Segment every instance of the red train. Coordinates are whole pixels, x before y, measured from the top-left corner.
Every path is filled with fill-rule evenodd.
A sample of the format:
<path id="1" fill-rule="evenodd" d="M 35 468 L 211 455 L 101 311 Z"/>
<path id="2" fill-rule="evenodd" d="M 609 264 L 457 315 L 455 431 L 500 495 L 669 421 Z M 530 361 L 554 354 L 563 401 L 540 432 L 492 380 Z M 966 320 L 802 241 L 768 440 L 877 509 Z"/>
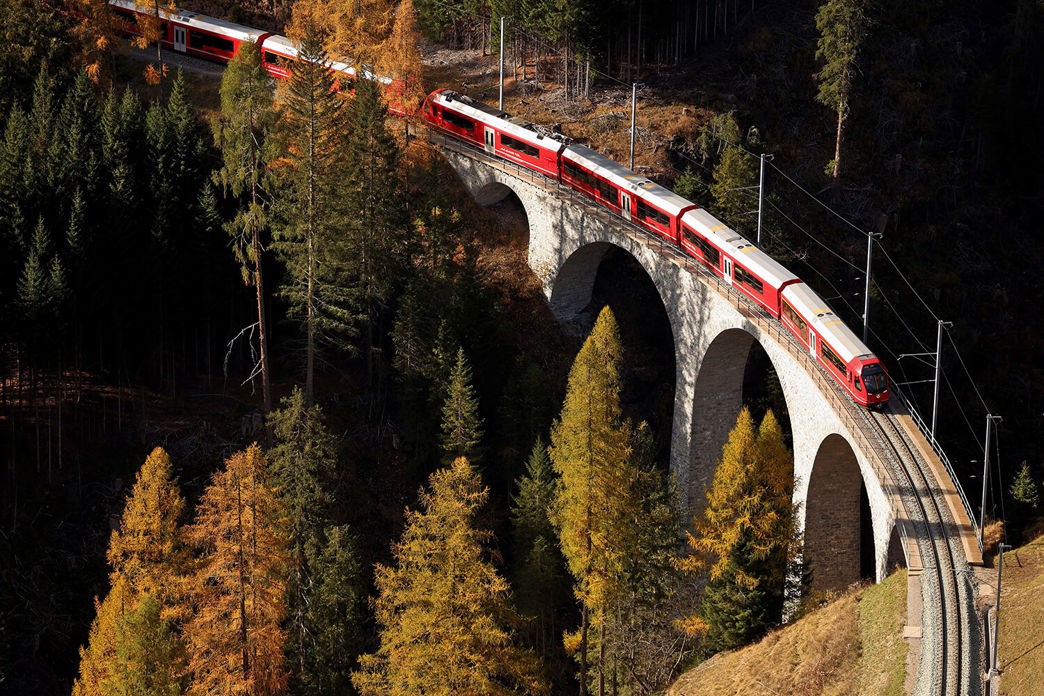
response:
<path id="1" fill-rule="evenodd" d="M 782 322 L 856 402 L 870 407 L 886 404 L 889 397 L 888 375 L 881 362 L 816 293 L 796 276 L 707 211 L 587 147 L 571 143 L 567 138 L 454 92 L 440 88 L 426 98 L 420 116 L 433 129 L 483 148 L 487 153 L 498 156 L 545 175 L 581 193 L 621 217 L 671 241 Z"/>
<path id="2" fill-rule="evenodd" d="M 592 150 L 547 129 L 443 88 L 429 94 L 420 109 L 427 126 L 565 184 L 625 219 L 671 241 L 784 324 L 858 404 L 873 407 L 887 403 L 889 396 L 888 376 L 881 362 L 813 291 L 796 276 L 706 210 Z M 176 51 L 224 62 L 230 61 L 245 40 L 259 43 L 265 68 L 275 78 L 286 79 L 292 61 L 299 59 L 297 47 L 286 37 L 181 10 L 162 10 L 161 45 Z M 358 76 L 382 83 L 392 113 L 403 114 L 404 83 L 364 71 L 361 75 L 347 63 L 332 63 L 341 92 L 349 92 Z M 137 33 L 135 15 L 143 14 L 131 0 L 108 0 L 116 13 L 125 19 L 125 32 Z"/>
<path id="3" fill-rule="evenodd" d="M 237 54 L 242 42 L 256 42 L 260 47 L 263 66 L 269 74 L 278 79 L 288 79 L 290 65 L 299 58 L 299 49 L 285 36 L 217 19 L 182 9 L 171 10 L 161 6 L 160 43 L 165 48 L 195 56 L 227 63 Z M 139 35 L 137 16 L 154 16 L 148 8 L 139 8 L 133 0 L 109 0 L 109 4 L 122 23 L 123 32 L 130 35 Z M 400 115 L 405 113 L 404 101 L 405 83 L 363 70 L 362 77 L 380 83 L 383 87 L 390 112 Z M 341 93 L 351 93 L 358 75 L 355 68 L 343 62 L 332 61 L 331 68 L 335 75 L 337 88 Z"/>

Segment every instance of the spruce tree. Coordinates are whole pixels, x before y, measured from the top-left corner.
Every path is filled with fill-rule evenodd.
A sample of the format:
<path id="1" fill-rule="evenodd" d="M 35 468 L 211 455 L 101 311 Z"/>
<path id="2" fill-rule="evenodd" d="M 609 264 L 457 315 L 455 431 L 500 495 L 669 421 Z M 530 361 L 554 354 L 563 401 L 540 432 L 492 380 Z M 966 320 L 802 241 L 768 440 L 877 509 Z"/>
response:
<path id="1" fill-rule="evenodd" d="M 520 611 L 534 620 L 533 643 L 541 655 L 546 656 L 555 633 L 555 615 L 561 601 L 564 564 L 557 547 L 554 528 L 549 517 L 549 510 L 554 501 L 555 481 L 545 443 L 539 438 L 533 448 L 522 476 L 518 479 L 517 492 L 512 498 L 510 509 L 514 544 L 516 604 Z"/>
<path id="2" fill-rule="evenodd" d="M 462 348 L 458 348 L 456 361 L 450 376 L 446 397 L 442 412 L 442 449 L 447 459 L 451 461 L 459 457 L 467 457 L 471 461 L 478 461 L 482 434 L 482 420 L 478 413 L 478 399 L 474 392 L 471 368 Z"/>
<path id="3" fill-rule="evenodd" d="M 750 186 L 757 186 L 757 171 L 754 158 L 740 149 L 737 145 L 727 145 L 724 150 L 718 163 L 714 169 L 713 182 L 709 188 L 715 206 L 714 212 L 736 230 L 747 235 L 753 230 L 748 212 L 756 205 L 756 199 L 751 195 Z"/>
<path id="4" fill-rule="evenodd" d="M 819 86 L 817 98 L 822 104 L 836 111 L 837 121 L 835 156 L 827 168 L 837 186 L 841 165 L 841 150 L 844 124 L 850 110 L 852 92 L 857 74 L 857 64 L 862 43 L 867 33 L 869 24 L 864 5 L 864 0 L 827 0 L 819 9 L 816 15 L 816 25 L 820 33 L 815 57 L 823 63 L 823 68 L 817 75 Z"/>
<path id="5" fill-rule="evenodd" d="M 1023 462 L 1019 472 L 1009 489 L 1009 494 L 1016 507 L 1016 517 L 1030 517 L 1039 513 L 1040 501 L 1039 486 L 1033 477 L 1028 462 Z"/>
<path id="6" fill-rule="evenodd" d="M 604 643 L 606 612 L 618 591 L 624 541 L 621 536 L 626 520 L 634 513 L 629 493 L 634 475 L 630 462 L 629 431 L 621 417 L 619 366 L 622 350 L 618 327 L 610 309 L 606 307 L 602 311 L 570 370 L 566 396 L 560 417 L 553 425 L 549 452 L 552 465 L 560 480 L 552 509 L 552 520 L 558 532 L 561 548 L 576 583 L 575 594 L 581 605 L 581 626 L 576 641 L 580 664 L 581 694 L 587 690 L 588 629 L 592 613 Z M 599 693 L 604 682 L 604 655 L 598 655 Z"/>
<path id="7" fill-rule="evenodd" d="M 289 657 L 296 681 L 307 676 L 306 660 L 311 648 L 312 628 L 309 624 L 308 609 L 313 593 L 316 556 L 322 549 L 323 532 L 328 520 L 328 509 L 332 501 L 328 488 L 334 476 L 336 464 L 336 442 L 326 429 L 318 406 L 306 407 L 303 392 L 296 386 L 291 395 L 282 401 L 283 408 L 272 412 L 268 420 L 276 443 L 269 453 L 272 475 L 287 515 L 290 554 L 294 561 L 294 568 L 288 581 Z"/>
<path id="8" fill-rule="evenodd" d="M 215 473 L 199 504 L 194 523 L 186 529 L 186 538 L 200 555 L 188 579 L 193 612 L 183 628 L 189 656 L 189 694 L 195 696 L 223 692 L 271 696 L 285 689 L 287 675 L 284 665 L 286 576 L 290 561 L 284 508 L 274 489 L 265 457 L 257 444 L 228 458 L 223 469 Z"/>
<path id="9" fill-rule="evenodd" d="M 368 380 L 377 399 L 381 398 L 377 377 L 381 366 L 379 355 L 385 309 L 399 275 L 402 241 L 407 228 L 406 205 L 400 167 L 400 151 L 385 124 L 386 110 L 374 81 L 358 80 L 348 111 L 348 134 L 346 146 L 346 172 L 339 210 L 344 226 L 336 254 L 350 263 L 348 282 L 354 291 L 354 304 L 356 315 L 365 328 L 365 353 Z"/>
<path id="10" fill-rule="evenodd" d="M 271 175 L 268 164 L 274 157 L 274 131 L 277 115 L 269 76 L 262 65 L 260 49 L 256 43 L 243 41 L 236 56 L 230 61 L 223 74 L 221 89 L 221 118 L 215 122 L 215 140 L 222 152 L 222 166 L 215 175 L 215 181 L 242 202 L 235 216 L 225 227 L 232 239 L 235 256 L 240 265 L 244 282 L 256 288 L 256 296 L 260 351 L 259 367 L 265 413 L 272 409 L 269 367 L 268 332 L 263 274 L 263 237 L 269 226 L 271 199 Z"/>
<path id="11" fill-rule="evenodd" d="M 293 62 L 284 100 L 284 114 L 280 129 L 288 148 L 281 184 L 284 200 L 278 205 L 279 219 L 274 231 L 273 246 L 286 265 L 288 274 L 280 293 L 289 301 L 291 317 L 300 323 L 305 333 L 305 394 L 310 403 L 314 398 L 314 375 L 318 353 L 335 348 L 343 350 L 350 348 L 348 341 L 355 329 L 347 292 L 339 283 L 344 279 L 345 261 L 334 252 L 333 238 L 336 232 L 332 223 L 338 187 L 344 172 L 342 139 L 345 127 L 344 101 L 334 90 L 334 75 L 317 31 L 313 26 L 305 37 L 300 50 L 300 60 Z"/>
<path id="12" fill-rule="evenodd" d="M 437 696 L 494 696 L 518 693 L 544 693 L 532 655 L 514 646 L 508 606 L 510 588 L 488 558 L 491 533 L 477 527 L 476 522 L 489 497 L 475 469 L 463 458 L 458 458 L 450 467 L 433 473 L 427 490 L 421 492 L 419 510 L 407 510 L 406 527 L 394 551 L 394 566 L 376 566 L 377 597 L 373 601 L 381 642 L 376 652 L 364 655 L 351 679 L 357 690 L 365 694 L 384 695 L 422 693 Z"/>
<path id="13" fill-rule="evenodd" d="M 311 589 L 305 618 L 310 642 L 306 651 L 304 665 L 300 672 L 294 675 L 294 681 L 304 693 L 340 694 L 351 693 L 351 672 L 357 665 L 357 659 L 366 636 L 362 608 L 365 599 L 363 591 L 363 573 L 354 536 L 346 525 L 327 528 L 324 539 L 315 540 L 314 545 L 306 549 L 306 557 L 311 559 Z"/>

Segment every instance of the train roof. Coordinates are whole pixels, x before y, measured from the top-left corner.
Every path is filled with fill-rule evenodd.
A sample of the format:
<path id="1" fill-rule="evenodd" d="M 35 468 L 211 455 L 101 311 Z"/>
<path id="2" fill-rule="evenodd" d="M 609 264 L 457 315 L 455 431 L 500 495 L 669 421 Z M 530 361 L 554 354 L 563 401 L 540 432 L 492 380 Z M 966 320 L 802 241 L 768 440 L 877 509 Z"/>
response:
<path id="1" fill-rule="evenodd" d="M 773 287 L 777 289 L 790 282 L 799 280 L 797 276 L 759 249 L 745 238 L 703 209 L 695 209 L 686 212 L 682 217 L 682 222 L 695 230 L 721 251 L 729 254 L 735 261 Z"/>
<path id="2" fill-rule="evenodd" d="M 243 41 L 255 41 L 269 33 L 262 30 L 249 27 L 218 19 L 187 10 L 181 9 L 171 10 L 161 6 L 160 11 L 170 20 L 221 35 Z M 139 13 L 143 12 L 137 6 L 133 0 L 109 0 L 109 4 Z"/>
<path id="3" fill-rule="evenodd" d="M 825 301 L 803 282 L 787 286 L 782 292 L 783 296 L 816 330 L 846 364 L 857 358 L 867 358 L 874 357 L 872 352 L 833 311 Z"/>
<path id="4" fill-rule="evenodd" d="M 297 44 L 285 36 L 273 34 L 265 38 L 262 47 L 265 50 L 273 50 L 285 55 L 295 58 L 300 58 L 300 50 Z M 330 60 L 329 63 L 331 69 L 338 72 L 342 72 L 352 76 L 356 75 L 356 69 L 343 61 Z"/>
<path id="5" fill-rule="evenodd" d="M 452 90 L 442 89 L 435 93 L 434 102 L 444 105 L 451 104 L 454 109 L 480 122 L 489 123 L 509 134 L 535 146 L 551 149 L 557 153 L 569 140 L 566 136 L 553 132 L 545 127 L 530 122 L 497 109 Z M 490 123 L 491 119 L 495 120 L 496 124 Z"/>
<path id="6" fill-rule="evenodd" d="M 659 208 L 670 215 L 677 216 L 683 209 L 693 207 L 695 204 L 647 178 L 636 173 L 595 150 L 582 145 L 570 144 L 562 154 L 587 169 L 622 188 L 640 196 L 643 200 L 655 202 Z"/>

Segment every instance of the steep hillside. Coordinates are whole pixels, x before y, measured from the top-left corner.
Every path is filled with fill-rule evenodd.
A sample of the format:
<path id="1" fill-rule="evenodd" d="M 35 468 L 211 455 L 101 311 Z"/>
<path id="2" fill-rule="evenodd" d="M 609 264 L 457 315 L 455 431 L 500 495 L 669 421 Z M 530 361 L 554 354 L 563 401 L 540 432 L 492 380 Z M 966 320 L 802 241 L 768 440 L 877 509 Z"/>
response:
<path id="1" fill-rule="evenodd" d="M 668 691 L 668 696 L 738 696 L 742 694 L 791 694 L 797 696 L 824 696 L 836 694 L 861 694 L 879 696 L 902 694 L 905 671 L 906 646 L 901 637 L 905 616 L 906 572 L 898 572 L 882 584 L 852 591 L 833 602 L 808 614 L 794 623 L 771 633 L 758 643 L 733 652 L 716 656 L 682 675 Z"/>
<path id="2" fill-rule="evenodd" d="M 1034 541 L 1005 554 L 1002 595 L 1001 629 L 999 656 L 1002 672 L 1000 693 L 1009 696 L 1034 696 L 1041 693 L 1041 686 L 1044 681 L 1044 628 L 1040 625 L 1044 614 L 1044 535 Z"/>

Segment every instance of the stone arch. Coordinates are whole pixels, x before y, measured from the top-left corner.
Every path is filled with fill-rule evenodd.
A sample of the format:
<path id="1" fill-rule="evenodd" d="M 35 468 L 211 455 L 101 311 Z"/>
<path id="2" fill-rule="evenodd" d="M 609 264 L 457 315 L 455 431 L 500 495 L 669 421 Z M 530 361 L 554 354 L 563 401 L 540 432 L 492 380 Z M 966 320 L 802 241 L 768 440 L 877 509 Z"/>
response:
<path id="1" fill-rule="evenodd" d="M 833 432 L 822 441 L 816 453 L 805 498 L 804 521 L 804 559 L 811 565 L 813 589 L 825 591 L 842 589 L 861 579 L 861 548 L 868 534 L 872 543 L 872 526 L 861 524 L 861 499 L 863 495 L 863 478 L 854 450 L 843 436 Z"/>
<path id="2" fill-rule="evenodd" d="M 559 268 L 552 287 L 549 303 L 553 314 L 563 324 L 578 329 L 590 324 L 595 317 L 590 315 L 589 306 L 597 273 L 603 259 L 612 245 L 607 242 L 595 242 L 581 247 L 572 253 Z"/>
<path id="3" fill-rule="evenodd" d="M 484 207 L 490 206 L 502 201 L 513 193 L 512 189 L 508 186 L 498 181 L 491 181 L 479 187 L 472 192 L 473 197 L 478 204 Z"/>
<path id="4" fill-rule="evenodd" d="M 885 560 L 882 576 L 878 579 L 882 580 L 893 573 L 898 569 L 907 567 L 905 553 L 900 536 L 898 525 L 892 524 Z"/>
<path id="5" fill-rule="evenodd" d="M 745 372 L 753 347 L 761 344 L 758 337 L 744 328 L 729 328 L 720 332 L 711 340 L 700 361 L 693 391 L 693 411 L 689 436 L 690 469 L 686 478 L 689 504 L 701 505 L 705 488 L 711 484 L 715 467 L 723 448 L 743 406 Z M 791 404 L 790 391 L 782 373 L 777 370 L 784 399 L 790 409 Z M 765 351 L 768 360 L 775 367 L 776 363 L 772 352 Z"/>

